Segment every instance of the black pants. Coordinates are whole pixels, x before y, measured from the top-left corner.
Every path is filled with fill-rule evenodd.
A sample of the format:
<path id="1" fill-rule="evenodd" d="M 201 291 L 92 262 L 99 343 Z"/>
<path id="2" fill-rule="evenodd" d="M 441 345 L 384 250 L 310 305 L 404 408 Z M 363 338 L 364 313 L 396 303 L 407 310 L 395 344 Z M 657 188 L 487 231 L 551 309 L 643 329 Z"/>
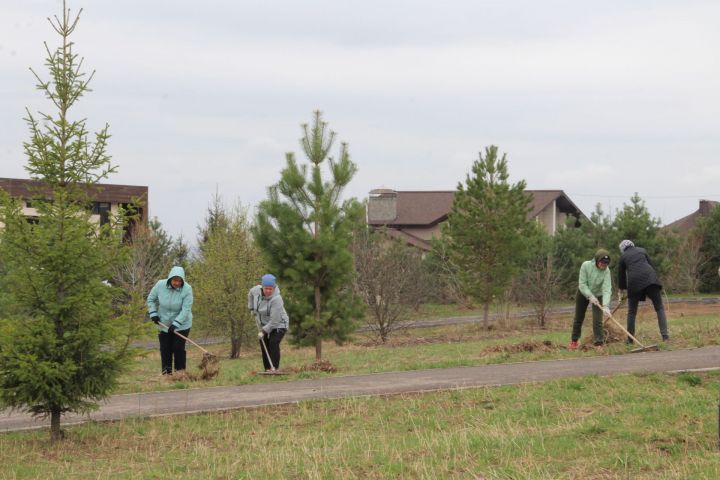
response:
<path id="1" fill-rule="evenodd" d="M 575 312 L 571 338 L 572 341 L 579 341 L 581 334 L 581 330 L 584 320 L 587 308 L 590 303 L 588 299 L 578 290 L 576 295 Z M 593 304 L 592 310 L 593 322 L 594 345 L 602 345 L 604 342 L 604 333 L 602 321 L 602 310 Z M 600 302 L 602 305 L 602 300 L 598 299 Z"/>
<path id="2" fill-rule="evenodd" d="M 177 371 L 186 369 L 186 359 L 185 340 L 174 334 L 167 333 L 162 331 L 158 334 L 160 346 L 162 374 L 171 374 L 173 370 L 173 359 L 175 370 Z M 190 329 L 180 331 L 179 329 L 177 332 L 187 337 L 189 335 Z"/>
<path id="3" fill-rule="evenodd" d="M 266 371 L 272 368 L 279 369 L 280 365 L 280 343 L 286 333 L 286 329 L 274 329 L 260 341 L 261 343 L 260 347 L 261 349 L 263 364 Z M 265 342 L 265 345 L 270 356 L 269 360 L 261 342 Z"/>
<path id="4" fill-rule="evenodd" d="M 669 339 L 667 320 L 661 296 L 661 287 L 657 285 L 651 285 L 639 292 L 635 292 L 628 297 L 627 329 L 634 337 L 635 331 L 635 322 L 638 308 L 638 304 L 641 298 L 649 297 L 652 302 L 657 315 L 660 333 L 663 339 Z"/>

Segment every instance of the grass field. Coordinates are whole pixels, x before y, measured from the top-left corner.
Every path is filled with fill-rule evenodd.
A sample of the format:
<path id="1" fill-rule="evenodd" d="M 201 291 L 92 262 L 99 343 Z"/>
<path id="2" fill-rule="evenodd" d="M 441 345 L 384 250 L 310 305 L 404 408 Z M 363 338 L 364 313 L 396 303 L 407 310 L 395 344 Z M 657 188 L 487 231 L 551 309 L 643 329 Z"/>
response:
<path id="1" fill-rule="evenodd" d="M 338 371 L 330 372 L 325 368 L 298 371 L 312 365 L 315 361 L 313 348 L 294 348 L 284 341 L 282 345 L 282 367 L 292 372 L 281 380 L 327 377 L 333 375 L 345 375 L 477 365 L 598 355 L 594 350 L 582 351 L 569 351 L 566 347 L 569 340 L 571 317 L 567 315 L 551 319 L 546 329 L 535 328 L 530 319 L 512 320 L 506 326 L 487 331 L 476 325 L 455 325 L 407 330 L 394 335 L 387 344 L 379 345 L 359 333 L 352 342 L 342 346 L 326 343 L 323 348 L 324 356 Z M 239 359 L 228 360 L 228 349 L 225 344 L 207 347 L 221 359 L 219 377 L 210 381 L 189 381 L 183 378 L 174 380 L 159 375 L 159 354 L 155 349 L 146 351 L 134 364 L 132 370 L 123 376 L 117 393 L 125 393 L 277 381 L 278 379 L 256 376 L 255 372 L 261 368 L 259 348 L 254 346 L 244 351 Z M 678 305 L 670 313 L 670 330 L 673 340 L 668 344 L 660 343 L 660 349 L 675 349 L 720 343 L 720 325 L 715 314 L 710 314 L 717 306 L 698 306 Z M 637 336 L 649 343 L 658 343 L 659 337 L 654 313 L 651 308 L 643 307 L 638 317 Z M 201 352 L 188 344 L 189 368 L 192 373 L 201 358 Z M 627 354 L 630 349 L 620 342 L 607 346 L 602 354 Z M 591 331 L 591 321 L 589 313 L 582 333 L 587 337 Z M 617 318 L 624 322 L 624 313 L 621 309 Z"/>
<path id="2" fill-rule="evenodd" d="M 56 447 L 48 444 L 47 431 L 0 434 L 0 479 L 246 479 L 269 478 L 310 479 L 460 478 L 465 479 L 720 479 L 717 427 L 718 373 L 672 375 L 638 375 L 566 380 L 519 386 L 439 392 L 427 394 L 306 402 L 293 406 L 274 407 L 215 414 L 91 424 L 68 428 L 66 440 Z"/>

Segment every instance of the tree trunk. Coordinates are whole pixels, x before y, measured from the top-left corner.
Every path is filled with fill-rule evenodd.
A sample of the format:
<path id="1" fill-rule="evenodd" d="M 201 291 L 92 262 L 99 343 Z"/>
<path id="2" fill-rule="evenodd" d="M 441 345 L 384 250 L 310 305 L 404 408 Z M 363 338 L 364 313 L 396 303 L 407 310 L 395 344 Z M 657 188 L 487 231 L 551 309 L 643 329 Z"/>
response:
<path id="1" fill-rule="evenodd" d="M 238 325 L 236 321 L 232 320 L 230 321 L 231 328 L 231 349 L 230 358 L 235 359 L 239 357 L 241 344 Z"/>
<path id="2" fill-rule="evenodd" d="M 320 323 L 321 319 L 321 295 L 320 288 L 317 284 L 314 291 L 315 303 L 315 309 L 314 316 L 316 328 L 316 338 L 315 345 L 316 361 L 320 361 L 322 358 L 322 333 L 321 335 L 322 328 Z"/>
<path id="3" fill-rule="evenodd" d="M 486 301 L 484 304 L 483 317 L 484 328 L 489 331 L 489 313 L 490 303 Z"/>
<path id="4" fill-rule="evenodd" d="M 50 437 L 51 443 L 55 443 L 63 439 L 64 435 L 60 427 L 61 413 L 60 408 L 53 408 L 51 411 L 51 416 Z"/>

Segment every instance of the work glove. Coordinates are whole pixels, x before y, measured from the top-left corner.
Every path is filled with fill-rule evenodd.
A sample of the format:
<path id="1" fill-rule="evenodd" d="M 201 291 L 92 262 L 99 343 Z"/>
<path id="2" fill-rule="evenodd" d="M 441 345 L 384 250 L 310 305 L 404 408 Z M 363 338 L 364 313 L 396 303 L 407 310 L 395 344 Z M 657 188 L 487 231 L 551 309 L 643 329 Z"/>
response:
<path id="1" fill-rule="evenodd" d="M 612 316 L 612 313 L 609 307 L 605 306 L 602 306 L 601 308 L 605 315 L 608 317 Z"/>
<path id="2" fill-rule="evenodd" d="M 259 339 L 263 339 L 265 336 L 265 332 L 261 330 L 258 333 L 258 337 Z"/>
<path id="3" fill-rule="evenodd" d="M 601 307 L 601 306 L 597 298 L 596 297 L 591 295 L 589 300 L 591 304 L 595 305 L 596 306 Z"/>
<path id="4" fill-rule="evenodd" d="M 160 317 L 156 315 L 155 315 L 151 317 L 151 319 L 155 324 L 159 324 L 160 322 Z"/>
<path id="5" fill-rule="evenodd" d="M 168 327 L 167 333 L 172 334 L 176 331 L 176 327 L 172 324 Z"/>
<path id="6" fill-rule="evenodd" d="M 618 297 L 619 301 L 623 301 L 622 300 L 625 296 L 625 290 L 620 289 L 619 291 L 618 289 Z"/>

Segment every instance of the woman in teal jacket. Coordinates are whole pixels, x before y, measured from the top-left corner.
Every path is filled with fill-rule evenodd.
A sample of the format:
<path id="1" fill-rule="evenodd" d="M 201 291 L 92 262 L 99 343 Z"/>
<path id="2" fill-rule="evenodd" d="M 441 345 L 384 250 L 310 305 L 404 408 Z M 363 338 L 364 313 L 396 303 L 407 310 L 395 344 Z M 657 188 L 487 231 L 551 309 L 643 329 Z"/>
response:
<path id="1" fill-rule="evenodd" d="M 602 322 L 603 317 L 602 306 L 609 305 L 611 300 L 612 284 L 610 270 L 608 266 L 610 262 L 609 252 L 603 249 L 599 249 L 592 260 L 585 261 L 581 266 L 579 274 L 578 289 L 576 296 L 575 314 L 570 345 L 569 349 L 573 350 L 577 349 L 583 323 L 588 305 L 592 304 L 594 344 L 597 348 L 604 344 L 604 334 Z"/>
<path id="2" fill-rule="evenodd" d="M 193 296 L 192 287 L 185 280 L 185 273 L 183 267 L 173 266 L 167 278 L 159 281 L 154 285 L 147 298 L 148 313 L 154 323 L 158 325 L 162 374 L 172 374 L 173 359 L 175 370 L 185 370 L 186 364 L 185 340 L 173 332 L 177 332 L 188 337 L 192 324 L 192 310 Z"/>

